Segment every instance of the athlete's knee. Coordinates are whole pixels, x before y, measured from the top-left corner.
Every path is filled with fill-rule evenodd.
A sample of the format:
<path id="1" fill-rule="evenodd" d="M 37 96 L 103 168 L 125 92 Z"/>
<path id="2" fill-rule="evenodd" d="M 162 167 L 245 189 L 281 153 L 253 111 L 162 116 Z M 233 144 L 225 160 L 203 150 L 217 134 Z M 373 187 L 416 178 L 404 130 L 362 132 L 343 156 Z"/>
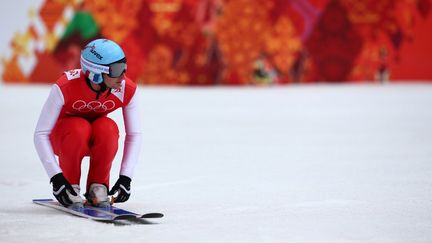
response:
<path id="1" fill-rule="evenodd" d="M 61 120 L 59 125 L 61 130 L 60 133 L 64 140 L 65 139 L 70 138 L 71 141 L 76 142 L 82 141 L 86 141 L 90 138 L 91 132 L 91 126 L 90 122 L 83 118 L 77 117 L 69 117 L 71 118 L 66 118 Z"/>
<path id="2" fill-rule="evenodd" d="M 60 130 L 58 135 L 57 133 L 54 140 L 55 150 L 64 156 L 78 155 L 80 156 L 88 152 L 88 144 L 90 140 L 91 132 L 91 127 L 90 122 L 83 118 L 75 117 L 69 117 L 61 120 L 58 125 Z"/>
<path id="3" fill-rule="evenodd" d="M 107 137 L 114 138 L 114 139 L 119 137 L 119 130 L 117 125 L 116 122 L 111 119 L 107 117 L 103 117 L 96 119 L 92 124 L 92 135 L 97 138 L 97 137 L 101 136 L 106 138 Z"/>
<path id="4" fill-rule="evenodd" d="M 74 118 L 69 118 L 70 120 L 68 126 L 68 130 L 77 134 L 85 135 L 90 134 L 91 130 L 91 125 L 89 121 L 83 118 L 77 117 L 72 117 Z"/>

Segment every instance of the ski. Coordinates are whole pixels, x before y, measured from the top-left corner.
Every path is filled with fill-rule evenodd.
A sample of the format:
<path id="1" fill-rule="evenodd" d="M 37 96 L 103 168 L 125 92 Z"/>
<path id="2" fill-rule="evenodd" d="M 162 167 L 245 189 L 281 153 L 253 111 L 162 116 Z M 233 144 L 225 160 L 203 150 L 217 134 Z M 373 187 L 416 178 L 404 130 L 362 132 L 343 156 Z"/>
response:
<path id="1" fill-rule="evenodd" d="M 104 208 L 93 207 L 85 204 L 83 208 L 68 208 L 63 206 L 56 201 L 52 199 L 33 199 L 33 203 L 44 206 L 52 208 L 80 217 L 102 222 L 117 222 L 120 220 L 130 220 L 139 219 L 156 218 L 160 218 L 164 215 L 160 213 L 155 213 L 139 214 L 132 212 L 116 207 L 112 206 Z"/>
<path id="2" fill-rule="evenodd" d="M 85 207 L 81 208 L 68 208 L 63 206 L 56 201 L 55 201 L 51 199 L 33 199 L 33 203 L 51 208 L 67 213 L 80 217 L 89 219 L 97 221 L 110 222 L 121 219 L 125 219 L 125 216 L 117 215 L 110 214 L 102 211 L 95 210 L 92 208 Z"/>

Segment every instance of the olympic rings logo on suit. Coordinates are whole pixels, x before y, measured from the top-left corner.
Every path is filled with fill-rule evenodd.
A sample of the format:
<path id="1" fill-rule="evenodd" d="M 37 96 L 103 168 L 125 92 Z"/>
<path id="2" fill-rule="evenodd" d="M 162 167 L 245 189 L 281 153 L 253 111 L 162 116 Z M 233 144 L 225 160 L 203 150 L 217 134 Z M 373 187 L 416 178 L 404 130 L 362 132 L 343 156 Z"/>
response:
<path id="1" fill-rule="evenodd" d="M 77 100 L 72 104 L 72 108 L 78 111 L 83 112 L 87 112 L 91 111 L 98 112 L 105 112 L 111 110 L 115 108 L 115 102 L 112 100 L 108 100 L 102 103 L 99 101 L 92 101 L 88 102 L 88 103 L 82 100 Z"/>

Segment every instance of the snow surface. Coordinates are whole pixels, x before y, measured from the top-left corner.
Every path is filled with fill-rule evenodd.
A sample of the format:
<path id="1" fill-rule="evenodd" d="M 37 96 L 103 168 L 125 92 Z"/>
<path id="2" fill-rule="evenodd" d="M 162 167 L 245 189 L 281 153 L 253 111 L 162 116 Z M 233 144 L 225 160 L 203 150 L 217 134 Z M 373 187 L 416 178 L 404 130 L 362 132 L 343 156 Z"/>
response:
<path id="1" fill-rule="evenodd" d="M 224 242 L 273 243 L 282 242 L 329 243 L 350 242 L 403 243 L 432 242 L 432 85 L 422 84 L 374 85 L 338 85 L 238 88 L 176 88 L 140 87 L 144 130 L 144 140 L 141 159 L 133 180 L 131 200 L 120 206 L 139 212 L 162 211 L 166 217 L 151 225 L 114 226 L 72 216 L 33 204 L 31 198 L 52 198 L 50 184 L 33 146 L 33 131 L 41 108 L 49 92 L 49 86 L 13 86 L 0 84 L 0 154 L 0 191 L 3 199 L 0 203 L 0 242 L 186 242 L 191 243 Z M 120 150 L 113 168 L 111 182 L 117 179 Z M 122 116 L 117 112 L 113 116 L 117 121 Z M 83 166 L 84 172 L 89 164 L 86 160 Z"/>

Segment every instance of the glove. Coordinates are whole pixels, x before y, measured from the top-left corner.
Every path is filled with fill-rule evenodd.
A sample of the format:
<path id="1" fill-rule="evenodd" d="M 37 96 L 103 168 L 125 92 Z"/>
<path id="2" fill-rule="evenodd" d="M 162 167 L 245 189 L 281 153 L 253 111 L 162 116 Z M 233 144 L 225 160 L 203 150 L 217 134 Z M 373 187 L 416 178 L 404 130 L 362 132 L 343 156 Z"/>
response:
<path id="1" fill-rule="evenodd" d="M 66 207 L 71 206 L 72 202 L 68 195 L 67 190 L 71 194 L 75 196 L 77 196 L 76 192 L 74 190 L 71 185 L 66 179 L 63 174 L 64 173 L 58 173 L 51 178 L 50 181 L 53 185 L 53 194 L 56 198 L 62 205 Z"/>
<path id="2" fill-rule="evenodd" d="M 130 188 L 131 178 L 128 177 L 123 175 L 120 175 L 119 179 L 117 181 L 110 191 L 109 190 L 109 195 L 113 195 L 117 193 L 119 194 L 117 196 L 113 198 L 113 202 L 115 202 L 119 203 L 124 202 L 128 200 L 130 196 Z"/>

